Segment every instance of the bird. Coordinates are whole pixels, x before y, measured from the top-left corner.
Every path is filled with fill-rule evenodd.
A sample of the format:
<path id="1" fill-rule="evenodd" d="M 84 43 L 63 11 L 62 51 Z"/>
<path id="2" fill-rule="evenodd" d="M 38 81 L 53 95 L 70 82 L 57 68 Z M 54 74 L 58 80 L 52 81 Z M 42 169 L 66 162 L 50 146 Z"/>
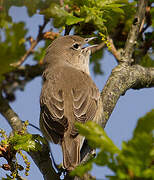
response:
<path id="1" fill-rule="evenodd" d="M 76 122 L 84 123 L 88 121 L 98 121 L 99 117 L 99 107 L 100 93 L 97 87 L 93 81 L 90 75 L 89 68 L 89 62 L 91 51 L 94 46 L 86 46 L 87 43 L 96 37 L 84 38 L 77 35 L 67 35 L 65 36 L 61 36 L 55 39 L 49 46 L 46 50 L 46 53 L 43 62 L 45 67 L 42 75 L 43 79 L 43 83 L 41 92 L 40 97 L 40 128 L 42 132 L 46 139 L 56 144 L 60 144 L 62 149 L 63 157 L 63 168 L 71 172 L 74 168 L 80 164 L 80 151 L 84 141 L 84 137 L 79 134 L 78 130 L 75 125 Z"/>

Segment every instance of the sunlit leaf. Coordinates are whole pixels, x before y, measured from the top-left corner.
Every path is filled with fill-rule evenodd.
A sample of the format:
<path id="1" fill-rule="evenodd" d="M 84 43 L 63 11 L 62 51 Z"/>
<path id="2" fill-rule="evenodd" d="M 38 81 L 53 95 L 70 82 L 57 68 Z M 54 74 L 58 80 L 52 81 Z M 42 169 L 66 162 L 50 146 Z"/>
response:
<path id="1" fill-rule="evenodd" d="M 69 15 L 71 16 L 67 16 L 66 20 L 66 24 L 69 25 L 75 24 L 79 22 L 84 21 L 84 18 L 80 18 L 73 16 Z"/>
<path id="2" fill-rule="evenodd" d="M 14 136 L 12 136 L 9 140 L 10 143 L 15 150 L 23 150 L 27 152 L 32 151 L 39 151 L 37 150 L 41 151 L 42 146 L 43 145 L 41 144 L 46 142 L 41 137 L 30 134 L 23 134 L 25 135 L 21 134 L 23 135 L 16 133 L 15 132 Z"/>
<path id="3" fill-rule="evenodd" d="M 149 112 L 143 117 L 139 119 L 136 127 L 134 131 L 134 136 L 139 135 L 140 135 L 140 134 L 145 132 L 146 133 L 152 133 L 154 129 L 154 109 L 152 110 L 150 111 L 152 112 Z"/>
<path id="4" fill-rule="evenodd" d="M 90 160 L 85 164 L 83 164 L 76 167 L 71 173 L 72 176 L 76 176 L 83 177 L 84 174 L 92 169 L 92 160 Z"/>

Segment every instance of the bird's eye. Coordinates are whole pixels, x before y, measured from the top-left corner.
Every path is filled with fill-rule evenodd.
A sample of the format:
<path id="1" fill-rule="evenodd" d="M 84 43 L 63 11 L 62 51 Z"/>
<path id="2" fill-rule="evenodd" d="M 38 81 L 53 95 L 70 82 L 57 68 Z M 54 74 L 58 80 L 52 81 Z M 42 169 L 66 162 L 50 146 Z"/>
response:
<path id="1" fill-rule="evenodd" d="M 76 43 L 73 45 L 74 50 L 75 49 L 78 49 L 80 45 Z"/>

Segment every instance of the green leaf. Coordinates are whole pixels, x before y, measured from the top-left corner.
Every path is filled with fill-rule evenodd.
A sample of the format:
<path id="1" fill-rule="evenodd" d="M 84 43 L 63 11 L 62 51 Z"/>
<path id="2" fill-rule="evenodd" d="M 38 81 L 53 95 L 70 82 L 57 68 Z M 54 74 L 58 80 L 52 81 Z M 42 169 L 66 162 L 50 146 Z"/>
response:
<path id="1" fill-rule="evenodd" d="M 12 177 L 7 174 L 6 173 L 7 178 L 2 178 L 2 180 L 12 180 Z"/>
<path id="2" fill-rule="evenodd" d="M 117 159 L 123 166 L 126 169 L 135 177 L 146 178 L 152 178 L 153 176 L 151 172 L 154 167 L 152 164 L 152 162 L 154 158 L 154 152 L 153 154 L 154 148 L 153 144 L 154 140 L 153 130 L 154 124 L 154 110 L 150 111 L 152 112 L 147 113 L 144 117 L 140 118 L 137 124 L 137 127 L 135 128 L 133 138 L 127 142 L 123 142 L 122 146 L 122 150 L 120 154 L 117 158 Z M 124 169 L 123 168 L 123 173 L 126 173 Z"/>
<path id="3" fill-rule="evenodd" d="M 88 122 L 84 124 L 77 124 L 80 133 L 85 136 L 89 143 L 93 148 L 99 148 L 100 152 L 97 154 L 96 158 L 91 160 L 90 163 L 83 165 L 77 170 L 76 174 L 80 175 L 80 171 L 82 174 L 89 171 L 93 163 L 95 163 L 100 166 L 106 166 L 114 172 L 114 176 L 107 176 L 110 180 L 123 179 L 123 180 L 132 178 L 136 179 L 141 178 L 139 179 L 149 180 L 153 179 L 154 175 L 153 174 L 154 167 L 153 163 L 154 157 L 154 145 L 153 147 L 154 137 L 153 131 L 154 123 L 154 110 L 150 111 L 152 112 L 146 114 L 144 117 L 140 118 L 134 131 L 133 137 L 127 142 L 122 142 L 122 149 L 120 150 L 116 147 L 112 141 L 106 134 L 102 128 L 98 125 L 92 122 Z"/>
<path id="4" fill-rule="evenodd" d="M 154 61 L 147 53 L 142 59 L 140 63 L 140 65 L 144 66 L 145 67 L 154 67 Z"/>
<path id="5" fill-rule="evenodd" d="M 46 142 L 43 140 L 44 139 L 40 137 L 35 135 L 27 134 L 23 135 L 22 133 L 22 135 L 15 133 L 14 136 L 12 136 L 9 140 L 10 143 L 15 150 L 23 150 L 27 152 L 32 151 L 39 151 L 37 150 L 41 151 L 42 146 L 41 144 Z"/>
<path id="6" fill-rule="evenodd" d="M 85 136 L 88 141 L 88 143 L 89 143 L 91 147 L 97 148 L 101 148 L 102 150 L 109 151 L 111 153 L 119 153 L 120 150 L 119 150 L 117 146 L 116 147 L 110 138 L 109 138 L 105 132 L 102 127 L 95 123 L 91 121 L 88 122 L 84 124 L 81 124 L 77 123 L 76 125 L 79 130 L 79 133 Z"/>
<path id="7" fill-rule="evenodd" d="M 139 119 L 136 127 L 134 131 L 134 136 L 139 135 L 142 133 L 144 133 L 144 132 L 149 134 L 150 132 L 151 134 L 154 129 L 154 109 L 152 110 L 150 111 L 152 112 L 149 112 L 143 117 Z"/>
<path id="8" fill-rule="evenodd" d="M 104 166 L 108 164 L 110 158 L 109 155 L 110 157 L 109 153 L 108 153 L 104 151 L 100 151 L 97 155 L 97 156 L 94 161 L 96 164 L 100 166 Z"/>
<path id="9" fill-rule="evenodd" d="M 70 174 L 72 176 L 84 177 L 83 176 L 83 175 L 92 169 L 92 164 L 93 160 L 90 160 L 84 164 L 82 164 L 76 167 Z"/>
<path id="10" fill-rule="evenodd" d="M 154 8 L 152 8 L 150 9 L 151 17 L 154 17 Z M 151 18 L 152 22 L 152 27 L 154 27 L 154 18 Z"/>
<path id="11" fill-rule="evenodd" d="M 64 9 L 64 8 L 60 6 L 60 5 L 55 3 L 51 3 L 48 9 L 47 7 L 46 9 L 41 11 L 40 14 L 46 15 L 44 16 L 47 18 L 58 18 L 66 16 L 68 14 Z"/>
<path id="12" fill-rule="evenodd" d="M 72 25 L 78 23 L 85 20 L 83 19 L 85 18 L 79 18 L 72 15 L 70 15 L 66 17 L 66 24 L 68 25 Z"/>
<path id="13" fill-rule="evenodd" d="M 131 140 L 127 143 L 123 143 L 122 148 L 122 152 L 120 156 L 118 157 L 119 161 L 122 161 L 129 170 L 131 170 L 136 177 L 143 177 L 142 174 L 143 170 L 148 168 L 151 163 L 152 159 L 150 158 L 152 158 L 150 154 L 152 147 L 152 139 L 149 135 L 145 133 L 142 133 L 138 136 L 137 136 Z"/>

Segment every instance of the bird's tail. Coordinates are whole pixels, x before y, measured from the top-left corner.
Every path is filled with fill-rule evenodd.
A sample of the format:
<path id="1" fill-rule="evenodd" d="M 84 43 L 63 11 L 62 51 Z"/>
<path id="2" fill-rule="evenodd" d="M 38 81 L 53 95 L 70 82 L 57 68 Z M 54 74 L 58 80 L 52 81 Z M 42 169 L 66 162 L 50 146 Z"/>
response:
<path id="1" fill-rule="evenodd" d="M 79 166 L 80 160 L 80 149 L 83 138 L 79 135 L 75 138 L 73 138 L 69 136 L 70 137 L 65 137 L 64 140 L 63 139 L 61 146 L 62 144 L 63 158 L 63 167 L 69 171 L 72 171 L 78 164 Z"/>

